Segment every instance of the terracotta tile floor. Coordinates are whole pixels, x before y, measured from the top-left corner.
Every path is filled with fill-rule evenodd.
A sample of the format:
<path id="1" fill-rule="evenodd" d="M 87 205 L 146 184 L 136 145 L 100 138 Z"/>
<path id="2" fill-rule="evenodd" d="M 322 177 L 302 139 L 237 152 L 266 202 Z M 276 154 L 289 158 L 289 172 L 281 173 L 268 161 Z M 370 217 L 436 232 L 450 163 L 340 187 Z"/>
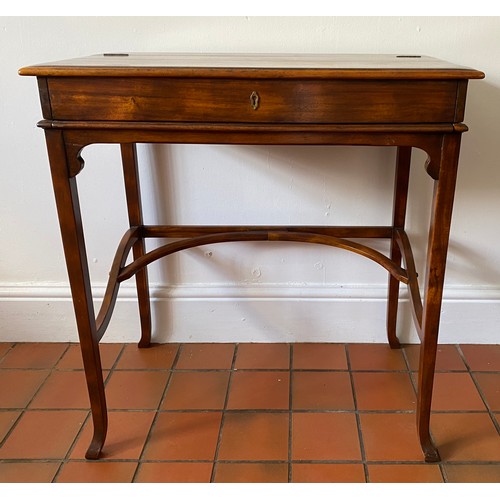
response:
<path id="1" fill-rule="evenodd" d="M 393 351 L 383 344 L 166 344 L 140 350 L 133 344 L 101 344 L 101 349 L 109 409 L 109 432 L 101 461 L 85 461 L 84 456 L 92 431 L 84 375 L 78 345 L 57 343 L 0 343 L 0 482 L 319 482 L 433 482 L 500 482 L 500 345 L 444 345 L 439 347 L 431 427 L 443 461 L 438 464 L 425 464 L 417 441 L 415 425 L 415 383 L 418 366 L 418 345 Z"/>

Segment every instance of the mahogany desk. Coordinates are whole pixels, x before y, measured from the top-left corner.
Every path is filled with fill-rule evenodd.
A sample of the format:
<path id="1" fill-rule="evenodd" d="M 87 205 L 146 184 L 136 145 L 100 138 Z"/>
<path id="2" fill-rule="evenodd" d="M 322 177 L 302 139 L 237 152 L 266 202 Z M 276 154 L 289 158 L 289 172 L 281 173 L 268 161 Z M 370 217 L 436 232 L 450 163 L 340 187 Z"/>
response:
<path id="1" fill-rule="evenodd" d="M 408 285 L 416 327 L 421 340 L 417 412 L 417 430 L 426 462 L 441 460 L 430 436 L 429 422 L 443 284 L 461 136 L 467 129 L 463 121 L 468 80 L 484 78 L 481 72 L 427 57 L 386 55 L 273 55 L 107 54 L 22 68 L 19 74 L 37 77 L 44 119 L 39 124 L 45 131 L 54 189 L 91 405 L 95 434 L 85 457 L 96 460 L 104 443 L 107 427 L 107 411 L 98 344 L 109 323 L 121 281 L 136 276 L 142 333 L 139 346 L 146 347 L 150 344 L 151 326 L 147 265 L 159 258 L 187 248 L 220 242 L 265 240 L 307 242 L 343 248 L 365 256 L 383 266 L 389 273 L 387 321 L 388 340 L 392 348 L 400 346 L 395 332 L 400 281 Z M 151 226 L 143 225 L 135 143 L 173 143 L 397 146 L 397 155 L 392 226 L 363 227 L 259 226 Z M 76 177 L 85 165 L 80 150 L 93 143 L 120 143 L 130 226 L 119 245 L 100 312 L 95 316 L 78 196 Z M 413 146 L 427 152 L 426 172 L 435 180 L 422 302 L 409 239 L 404 229 L 411 153 Z M 390 257 L 348 238 L 390 238 Z M 146 253 L 144 242 L 149 237 L 178 239 Z M 126 266 L 126 258 L 132 249 L 134 261 Z"/>

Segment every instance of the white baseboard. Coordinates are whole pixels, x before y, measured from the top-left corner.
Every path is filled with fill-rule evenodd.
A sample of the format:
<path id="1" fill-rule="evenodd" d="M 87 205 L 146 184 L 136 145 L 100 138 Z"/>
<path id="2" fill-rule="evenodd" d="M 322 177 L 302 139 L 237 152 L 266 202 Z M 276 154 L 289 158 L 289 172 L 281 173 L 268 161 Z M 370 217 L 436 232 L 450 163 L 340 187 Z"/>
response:
<path id="1" fill-rule="evenodd" d="M 266 285 L 238 286 L 218 285 L 175 286 L 151 286 L 154 340 L 162 342 L 385 342 L 386 287 L 382 285 L 352 286 Z M 0 341 L 19 342 L 24 341 L 71 342 L 78 340 L 69 288 L 67 285 L 13 285 L 0 285 Z M 500 340 L 498 327 L 500 316 L 500 287 L 478 288 L 446 287 L 443 304 L 440 335 L 440 343 L 466 343 L 497 344 Z M 134 287 L 128 286 L 121 289 L 113 317 L 102 342 L 136 342 L 139 337 L 139 321 Z M 404 342 L 414 343 L 418 341 L 412 322 L 406 291 L 402 285 L 399 318 L 399 337 Z M 94 287 L 97 307 L 104 293 L 104 286 Z"/>

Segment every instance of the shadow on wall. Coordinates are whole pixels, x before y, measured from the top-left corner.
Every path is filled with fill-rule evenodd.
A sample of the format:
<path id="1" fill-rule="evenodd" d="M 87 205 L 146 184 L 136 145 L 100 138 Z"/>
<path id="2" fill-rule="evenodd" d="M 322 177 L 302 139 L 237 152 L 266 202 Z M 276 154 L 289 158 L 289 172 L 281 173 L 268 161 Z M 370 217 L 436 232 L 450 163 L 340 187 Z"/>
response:
<path id="1" fill-rule="evenodd" d="M 151 170 L 148 174 L 153 201 L 148 199 L 150 215 L 154 224 L 232 224 L 387 225 L 391 223 L 395 152 L 395 148 L 366 147 L 358 148 L 335 146 L 326 147 L 284 146 L 205 146 L 198 150 L 194 165 L 182 160 L 194 160 L 187 153 L 185 158 L 181 146 L 151 145 L 147 150 Z M 209 266 L 215 270 L 217 284 L 232 284 L 243 287 L 249 283 L 241 264 L 242 252 L 250 258 L 262 251 L 265 244 L 249 242 L 242 244 L 226 244 L 222 253 L 216 252 L 207 259 L 207 249 L 202 247 L 193 249 L 157 262 L 158 278 L 162 285 L 182 285 L 185 281 L 186 267 L 193 263 L 199 266 Z M 253 323 L 261 325 L 263 331 L 282 331 L 282 322 L 279 318 L 289 305 L 277 305 L 272 314 L 252 300 L 242 302 L 242 314 L 253 318 Z M 170 332 L 174 321 L 171 301 L 166 301 L 155 318 L 155 323 L 162 332 Z M 304 245 L 281 243 L 271 244 L 277 256 L 292 248 L 302 256 L 297 265 L 303 267 L 306 260 L 311 259 L 310 268 L 316 262 L 309 251 L 304 258 Z M 351 260 L 341 260 L 345 252 L 338 249 L 325 249 L 331 259 L 332 267 L 345 265 Z M 284 285 L 299 281 L 300 270 L 292 265 L 287 271 Z M 201 203 L 206 212 L 186 209 L 186 205 Z M 269 280 L 257 278 L 254 282 L 264 286 Z M 349 265 L 354 266 L 361 258 L 357 255 Z M 387 242 L 380 242 L 381 250 L 387 250 Z M 379 242 L 371 241 L 377 249 Z M 326 282 L 327 287 L 336 284 Z M 190 151 L 197 146 L 188 146 Z M 213 153 L 214 158 L 206 158 Z"/>

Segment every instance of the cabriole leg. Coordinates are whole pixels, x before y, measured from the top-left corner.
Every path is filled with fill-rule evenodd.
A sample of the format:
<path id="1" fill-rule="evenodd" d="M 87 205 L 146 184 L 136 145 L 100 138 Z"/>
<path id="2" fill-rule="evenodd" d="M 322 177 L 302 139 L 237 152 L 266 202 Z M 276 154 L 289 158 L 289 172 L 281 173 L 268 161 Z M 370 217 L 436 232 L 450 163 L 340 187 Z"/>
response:
<path id="1" fill-rule="evenodd" d="M 439 178 L 435 182 L 427 254 L 422 325 L 422 341 L 420 349 L 420 357 L 418 383 L 417 410 L 417 425 L 420 442 L 427 462 L 435 462 L 440 460 L 439 454 L 430 435 L 430 416 L 438 336 L 447 253 L 458 162 L 461 133 L 444 135 L 442 144 L 441 155 L 437 162 L 439 166 Z"/>
<path id="2" fill-rule="evenodd" d="M 98 341 L 96 331 L 96 324 L 85 244 L 77 188 L 76 178 L 70 174 L 63 134 L 60 130 L 46 130 L 46 138 L 53 184 L 63 244 L 72 296 L 90 402 L 94 431 L 93 438 L 85 458 L 92 459 L 97 459 L 104 443 L 107 430 L 107 412 Z"/>

